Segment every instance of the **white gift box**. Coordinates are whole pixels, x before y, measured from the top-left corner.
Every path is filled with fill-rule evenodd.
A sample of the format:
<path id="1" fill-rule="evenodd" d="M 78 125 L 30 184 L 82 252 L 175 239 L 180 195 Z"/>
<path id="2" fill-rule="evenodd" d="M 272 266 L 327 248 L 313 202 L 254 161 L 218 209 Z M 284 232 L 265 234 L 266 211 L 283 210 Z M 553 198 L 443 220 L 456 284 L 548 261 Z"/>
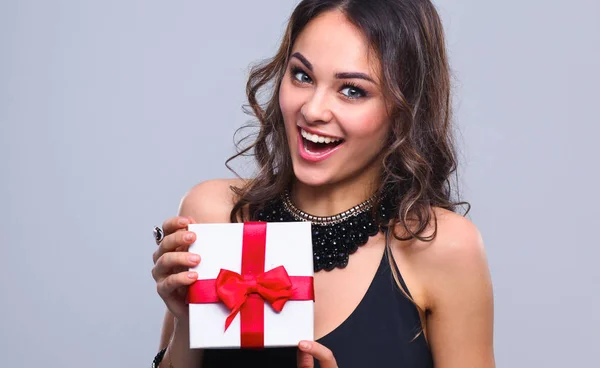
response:
<path id="1" fill-rule="evenodd" d="M 196 241 L 190 246 L 189 251 L 201 255 L 200 265 L 189 269 L 198 272 L 198 281 L 216 280 L 222 270 L 228 270 L 242 275 L 242 255 L 244 240 L 244 223 L 231 224 L 190 224 L 188 230 L 196 233 Z M 311 226 L 309 222 L 286 222 L 282 223 L 253 223 L 267 227 L 264 239 L 264 272 L 283 266 L 291 278 L 300 276 L 305 282 L 309 277 L 312 287 L 313 267 L 313 260 Z M 242 348 L 242 335 L 241 313 L 237 313 L 227 328 L 225 328 L 226 321 L 231 311 L 220 299 L 213 302 L 189 302 L 190 348 Z M 264 310 L 262 336 L 264 347 L 273 347 L 296 346 L 302 340 L 313 340 L 314 300 L 287 300 L 281 311 L 277 313 L 270 304 L 261 300 Z"/>

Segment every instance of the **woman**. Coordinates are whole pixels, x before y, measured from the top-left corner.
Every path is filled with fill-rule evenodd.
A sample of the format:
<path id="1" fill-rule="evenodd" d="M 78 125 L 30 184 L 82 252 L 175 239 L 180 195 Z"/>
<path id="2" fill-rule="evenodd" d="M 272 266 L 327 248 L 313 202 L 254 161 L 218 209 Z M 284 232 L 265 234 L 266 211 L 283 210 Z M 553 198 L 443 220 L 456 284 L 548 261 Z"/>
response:
<path id="1" fill-rule="evenodd" d="M 278 53 L 273 59 L 252 71 L 248 84 L 248 99 L 261 130 L 252 148 L 261 170 L 252 180 L 213 180 L 196 185 L 184 196 L 178 217 L 167 220 L 158 234 L 153 273 L 159 293 L 167 307 L 161 341 L 162 350 L 154 361 L 162 367 L 233 367 L 254 365 L 280 367 L 388 367 L 435 368 L 494 367 L 493 344 L 493 302 L 491 282 L 482 241 L 476 227 L 455 211 L 457 204 L 451 200 L 450 177 L 457 169 L 450 125 L 450 79 L 442 26 L 434 6 L 427 0 L 303 0 L 295 9 Z M 315 341 L 301 341 L 297 347 L 259 350 L 189 350 L 186 289 L 198 276 L 186 270 L 202 261 L 186 251 L 195 236 L 185 230 L 187 224 L 197 222 L 284 221 L 307 220 L 304 214 L 311 214 L 315 270 Z M 268 86 L 275 86 L 265 105 L 258 104 L 257 94 Z M 335 224 L 325 218 L 340 214 Z"/>

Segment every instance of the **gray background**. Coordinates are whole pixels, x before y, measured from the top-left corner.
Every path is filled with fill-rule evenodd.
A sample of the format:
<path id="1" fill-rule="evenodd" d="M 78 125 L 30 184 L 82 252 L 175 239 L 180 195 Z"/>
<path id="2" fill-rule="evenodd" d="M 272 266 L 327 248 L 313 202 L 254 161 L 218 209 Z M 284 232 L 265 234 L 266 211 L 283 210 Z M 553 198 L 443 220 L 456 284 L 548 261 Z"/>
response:
<path id="1" fill-rule="evenodd" d="M 233 152 L 232 133 L 248 119 L 239 109 L 244 102 L 244 85 L 249 64 L 272 55 L 295 0 L 225 1 L 218 2 L 137 0 L 69 1 L 1 0 L 0 5 L 0 283 L 1 300 L 0 357 L 8 367 L 148 367 L 156 351 L 164 308 L 151 278 L 152 226 L 175 214 L 181 197 L 194 183 L 211 178 L 231 176 L 222 163 Z M 473 205 L 471 219 L 478 225 L 486 242 L 496 291 L 495 347 L 498 367 L 539 367 L 596 366 L 595 352 L 600 348 L 600 317 L 598 229 L 598 107 L 600 76 L 600 4 L 597 0 L 555 1 L 519 1 L 437 0 L 445 24 L 451 61 L 456 75 L 456 120 L 460 129 L 463 194 Z"/>

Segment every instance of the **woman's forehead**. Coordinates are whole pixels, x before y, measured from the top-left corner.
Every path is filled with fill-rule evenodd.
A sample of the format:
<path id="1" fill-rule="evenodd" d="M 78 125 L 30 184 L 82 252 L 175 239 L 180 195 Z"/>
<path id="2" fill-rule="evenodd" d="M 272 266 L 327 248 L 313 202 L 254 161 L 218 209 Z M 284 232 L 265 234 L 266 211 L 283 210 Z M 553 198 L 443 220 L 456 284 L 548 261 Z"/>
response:
<path id="1" fill-rule="evenodd" d="M 293 46 L 292 54 L 297 52 L 301 54 L 314 66 L 315 72 L 354 72 L 367 73 L 376 78 L 379 67 L 379 61 L 362 32 L 348 20 L 344 14 L 338 11 L 329 11 L 317 17 L 308 23 L 306 27 L 301 31 Z"/>

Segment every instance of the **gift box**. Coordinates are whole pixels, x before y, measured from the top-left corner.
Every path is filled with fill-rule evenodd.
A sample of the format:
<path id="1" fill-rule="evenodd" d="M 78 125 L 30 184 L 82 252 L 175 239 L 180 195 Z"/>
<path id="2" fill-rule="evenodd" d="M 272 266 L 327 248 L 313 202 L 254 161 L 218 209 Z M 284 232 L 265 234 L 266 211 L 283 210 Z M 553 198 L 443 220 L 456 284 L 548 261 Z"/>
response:
<path id="1" fill-rule="evenodd" d="M 310 222 L 271 223 L 259 222 L 225 224 L 190 224 L 188 230 L 196 233 L 196 241 L 190 246 L 189 251 L 201 255 L 200 265 L 189 269 L 198 273 L 198 280 L 188 288 L 190 348 L 253 348 L 295 346 L 302 340 L 314 340 L 313 324 L 314 310 L 312 236 Z"/>

